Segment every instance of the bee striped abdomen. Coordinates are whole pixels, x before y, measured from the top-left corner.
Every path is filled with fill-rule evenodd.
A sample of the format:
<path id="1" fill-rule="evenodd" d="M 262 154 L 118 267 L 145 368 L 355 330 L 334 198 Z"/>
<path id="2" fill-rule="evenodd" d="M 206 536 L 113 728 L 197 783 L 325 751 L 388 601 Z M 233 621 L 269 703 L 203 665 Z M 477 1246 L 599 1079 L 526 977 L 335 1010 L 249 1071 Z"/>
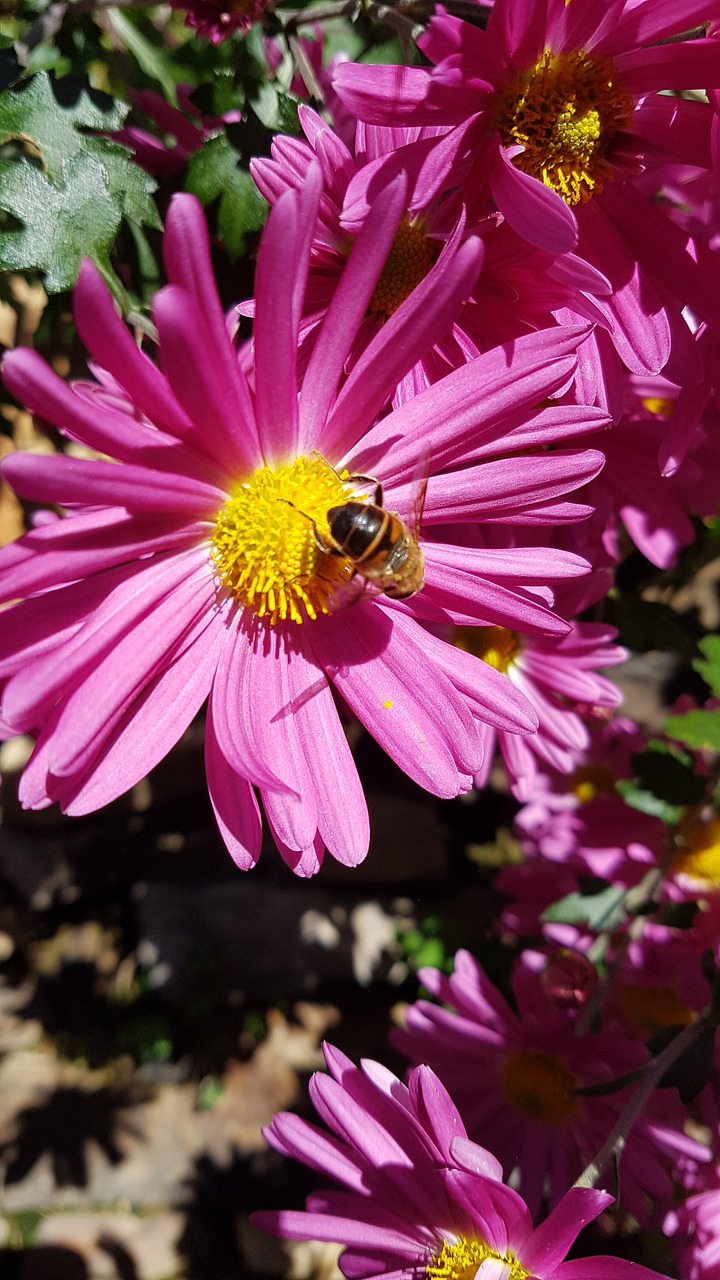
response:
<path id="1" fill-rule="evenodd" d="M 333 539 L 337 546 L 338 553 L 345 555 L 360 565 L 365 561 L 384 551 L 390 552 L 393 544 L 390 515 L 382 508 L 374 505 L 351 501 L 342 506 L 330 509 L 328 519 Z"/>

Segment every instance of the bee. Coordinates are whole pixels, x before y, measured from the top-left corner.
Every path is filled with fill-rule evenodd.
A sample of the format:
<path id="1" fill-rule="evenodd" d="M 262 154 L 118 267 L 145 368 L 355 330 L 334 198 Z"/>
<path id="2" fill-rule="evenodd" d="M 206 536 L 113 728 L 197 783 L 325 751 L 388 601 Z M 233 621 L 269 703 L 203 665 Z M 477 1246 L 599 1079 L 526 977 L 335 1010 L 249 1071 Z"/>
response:
<path id="1" fill-rule="evenodd" d="M 393 599 L 407 599 L 418 593 L 424 585 L 424 556 L 418 540 L 418 533 L 427 487 L 427 477 L 422 481 L 416 496 L 412 529 L 398 516 L 384 508 L 382 486 L 371 478 L 359 476 L 354 479 L 371 481 L 375 486 L 373 501 L 352 500 L 330 509 L 327 514 L 330 533 L 330 546 L 318 537 L 318 543 L 326 553 L 342 556 L 352 563 L 355 573 L 364 578 L 366 583 Z"/>

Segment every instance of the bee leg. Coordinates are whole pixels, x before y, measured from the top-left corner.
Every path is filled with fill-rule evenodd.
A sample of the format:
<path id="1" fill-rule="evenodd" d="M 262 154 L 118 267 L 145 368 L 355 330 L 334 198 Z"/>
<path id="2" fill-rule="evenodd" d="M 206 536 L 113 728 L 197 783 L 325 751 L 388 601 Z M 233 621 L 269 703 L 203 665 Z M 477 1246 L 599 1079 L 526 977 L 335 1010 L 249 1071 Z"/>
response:
<path id="1" fill-rule="evenodd" d="M 315 520 L 295 504 L 288 499 L 279 497 L 275 500 L 290 506 L 311 524 L 313 531 L 314 540 L 318 549 L 325 554 L 340 554 L 337 548 L 327 543 L 318 532 Z"/>

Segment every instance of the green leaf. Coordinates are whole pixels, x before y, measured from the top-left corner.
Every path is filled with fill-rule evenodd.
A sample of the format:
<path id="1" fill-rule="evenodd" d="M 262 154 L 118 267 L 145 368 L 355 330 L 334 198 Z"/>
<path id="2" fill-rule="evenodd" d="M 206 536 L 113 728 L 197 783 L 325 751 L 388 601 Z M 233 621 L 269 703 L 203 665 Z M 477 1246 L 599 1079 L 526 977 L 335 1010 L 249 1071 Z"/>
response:
<path id="1" fill-rule="evenodd" d="M 683 811 L 682 806 L 672 805 L 652 793 L 642 788 L 633 780 L 619 780 L 615 786 L 627 805 L 638 811 L 657 818 L 667 825 L 674 826 L 679 822 Z"/>
<path id="2" fill-rule="evenodd" d="M 52 293 L 71 288 L 75 284 L 82 256 L 90 256 L 100 265 L 106 265 L 122 214 L 121 200 L 110 193 L 105 168 L 87 154 L 79 153 L 66 165 L 66 183 L 58 189 L 27 161 L 9 162 L 0 165 L 0 187 L 3 206 L 24 224 L 21 230 L 0 232 L 0 269 L 22 271 L 37 269 L 44 271 L 46 288 Z"/>
<path id="3" fill-rule="evenodd" d="M 114 130 L 120 127 L 129 108 L 71 78 L 56 83 L 43 72 L 0 95 L 0 141 L 16 152 L 16 158 L 3 162 L 0 209 L 20 222 L 17 228 L 5 226 L 0 238 L 0 270 L 39 270 L 44 272 L 46 287 L 51 294 L 74 286 L 83 255 L 93 259 L 117 294 L 123 292 L 110 267 L 109 254 L 123 217 L 140 226 L 160 227 L 159 214 L 152 198 L 156 183 L 133 162 L 131 152 L 114 141 L 84 130 Z"/>
<path id="4" fill-rule="evenodd" d="M 222 199 L 218 216 L 218 227 L 221 237 L 230 256 L 234 258 L 240 257 L 245 252 L 247 235 L 260 230 L 266 221 L 268 210 L 268 204 L 258 191 L 249 172 L 242 170 L 238 170 L 232 183 Z"/>
<path id="5" fill-rule="evenodd" d="M 251 102 L 254 113 L 265 127 L 274 132 L 296 135 L 300 132 L 297 101 L 277 88 L 274 84 L 266 81 Z"/>
<path id="6" fill-rule="evenodd" d="M 267 203 L 257 190 L 250 174 L 239 166 L 240 155 L 224 133 L 211 138 L 190 158 L 185 188 L 196 196 L 206 206 L 221 196 L 218 214 L 218 230 L 229 256 L 236 258 L 244 252 L 247 235 L 260 229 L 264 224 L 267 214 Z"/>
<path id="7" fill-rule="evenodd" d="M 156 47 L 138 28 L 133 19 L 117 7 L 108 6 L 105 12 L 106 19 L 119 39 L 122 46 L 133 55 L 141 69 L 161 86 L 166 97 L 172 105 L 176 105 L 176 85 L 167 58 L 167 50 L 163 47 Z"/>
<path id="8" fill-rule="evenodd" d="M 720 636 L 712 635 L 706 637 L 700 641 L 698 646 L 704 655 L 706 660 L 696 659 L 692 664 L 709 686 L 714 696 L 720 697 Z"/>
<path id="9" fill-rule="evenodd" d="M 720 709 L 711 711 L 695 710 L 684 715 L 669 718 L 664 727 L 664 731 L 671 737 L 693 749 L 708 749 L 720 752 Z"/>
<path id="10" fill-rule="evenodd" d="M 41 72 L 0 94 L 0 143 L 18 142 L 38 163 L 49 182 L 58 187 L 64 182 L 68 166 L 74 157 L 90 143 L 97 140 L 80 133 L 80 129 L 114 131 L 121 127 L 129 108 L 104 94 L 92 90 L 71 76 L 55 83 L 45 72 Z"/>
<path id="11" fill-rule="evenodd" d="M 191 156 L 188 165 L 186 184 L 186 190 L 196 196 L 204 206 L 212 203 L 226 188 L 233 179 L 240 160 L 239 154 L 223 132 L 206 141 L 200 150 Z"/>
<path id="12" fill-rule="evenodd" d="M 153 178 L 132 161 L 131 154 L 124 146 L 104 140 L 91 139 L 92 151 L 102 163 L 107 173 L 108 185 L 111 195 L 120 199 L 124 216 L 139 227 L 146 226 L 159 231 L 162 225 L 156 204 L 151 197 L 157 186 Z"/>
<path id="13" fill-rule="evenodd" d="M 621 923 L 625 917 L 624 902 L 626 892 L 624 888 L 612 885 L 608 885 L 598 891 L 588 894 L 574 892 L 547 908 L 541 918 L 543 922 L 560 923 L 586 923 L 591 930 L 596 931 L 607 928 L 612 928 Z"/>

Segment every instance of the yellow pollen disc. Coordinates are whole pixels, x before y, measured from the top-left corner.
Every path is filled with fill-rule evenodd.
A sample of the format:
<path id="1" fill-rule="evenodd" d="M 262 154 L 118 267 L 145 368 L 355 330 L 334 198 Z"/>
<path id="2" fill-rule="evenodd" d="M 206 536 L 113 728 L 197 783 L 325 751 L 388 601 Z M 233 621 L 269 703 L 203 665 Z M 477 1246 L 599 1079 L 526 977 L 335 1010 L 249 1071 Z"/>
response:
<path id="1" fill-rule="evenodd" d="M 388 256 L 369 303 L 368 312 L 373 315 L 378 314 L 387 318 L 392 315 L 430 271 L 437 258 L 436 247 L 419 228 L 404 218 L 400 223 Z"/>
<path id="2" fill-rule="evenodd" d="M 510 630 L 499 626 L 489 627 L 456 627 L 454 635 L 454 642 L 457 647 L 481 659 L 501 673 L 507 672 L 520 648 L 520 640 L 517 634 Z"/>
<path id="3" fill-rule="evenodd" d="M 354 496 L 349 485 L 319 456 L 303 457 L 277 468 L 261 467 L 235 488 L 218 514 L 211 546 L 216 572 L 227 590 L 260 618 L 267 618 L 271 624 L 286 620 L 299 623 L 331 611 L 331 602 L 336 590 L 351 579 L 355 568 L 348 559 L 322 551 L 317 539 L 330 545 L 327 511 Z"/>
<path id="4" fill-rule="evenodd" d="M 645 1036 L 652 1036 L 669 1027 L 688 1025 L 696 1020 L 696 1015 L 671 988 L 628 984 L 618 988 L 617 995 L 622 1013 L 635 1029 Z"/>
<path id="5" fill-rule="evenodd" d="M 522 171 L 539 180 L 558 194 L 570 207 L 585 202 L 601 191 L 604 182 L 612 177 L 612 167 L 606 155 L 617 132 L 626 127 L 632 116 L 634 100 L 619 78 L 610 59 L 597 59 L 582 51 L 557 54 L 547 48 L 536 65 L 515 78 L 502 93 L 495 113 L 495 124 L 505 146 L 521 145 L 526 149 L 512 161 Z"/>
<path id="6" fill-rule="evenodd" d="M 697 827 L 689 838 L 685 849 L 674 859 L 671 870 L 673 874 L 685 876 L 697 882 L 703 889 L 717 891 L 720 887 L 720 819 L 714 819 Z"/>
<path id="7" fill-rule="evenodd" d="M 559 1057 L 539 1052 L 518 1050 L 508 1055 L 502 1068 L 502 1085 L 505 1098 L 532 1119 L 539 1120 L 549 1125 L 561 1125 L 573 1116 L 577 1109 L 577 1100 L 574 1095 L 576 1080 Z"/>
<path id="8" fill-rule="evenodd" d="M 663 397 L 644 397 L 641 402 L 644 408 L 653 415 L 665 420 L 669 419 L 673 412 L 674 408 L 674 404 L 673 400 Z"/>
<path id="9" fill-rule="evenodd" d="M 476 1275 L 480 1280 L 482 1274 L 479 1270 L 485 1262 L 490 1260 L 503 1263 L 507 1269 L 502 1280 L 526 1280 L 530 1273 L 520 1266 L 513 1253 L 502 1254 L 491 1248 L 481 1239 L 468 1239 L 461 1238 L 453 1245 L 444 1242 L 441 1250 L 426 1269 L 426 1277 L 430 1280 L 475 1280 Z"/>
<path id="10" fill-rule="evenodd" d="M 569 779 L 569 788 L 582 803 L 587 803 L 595 798 L 598 793 L 613 794 L 615 790 L 615 779 L 611 771 L 606 766 L 596 764 L 578 767 Z"/>

